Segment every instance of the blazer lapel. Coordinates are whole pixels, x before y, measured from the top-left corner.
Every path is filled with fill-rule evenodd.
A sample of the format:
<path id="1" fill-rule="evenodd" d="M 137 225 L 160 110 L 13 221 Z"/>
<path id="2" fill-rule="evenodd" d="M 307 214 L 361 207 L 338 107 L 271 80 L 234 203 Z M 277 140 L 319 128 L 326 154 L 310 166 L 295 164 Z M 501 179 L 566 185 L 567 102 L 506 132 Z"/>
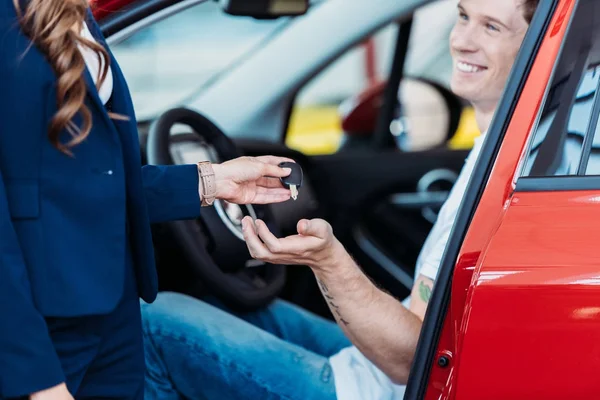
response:
<path id="1" fill-rule="evenodd" d="M 93 105 L 96 109 L 97 113 L 94 113 L 102 116 L 102 117 L 109 126 L 113 125 L 111 118 L 107 114 L 105 107 L 100 98 L 93 78 L 87 67 L 86 67 L 84 71 L 84 77 L 86 82 L 88 98 L 90 99 Z"/>
<path id="2" fill-rule="evenodd" d="M 114 57 L 97 26 L 92 13 L 88 10 L 86 22 L 90 31 L 98 43 L 104 47 L 109 56 L 109 61 L 113 77 L 113 87 L 112 96 L 113 112 L 119 114 L 133 118 L 133 106 L 129 97 L 124 77 Z M 126 151 L 134 150 L 133 134 L 137 135 L 137 128 L 134 120 L 126 121 L 113 120 L 109 117 L 105 107 L 100 98 L 92 77 L 88 69 L 86 67 L 85 77 L 90 97 L 93 102 L 102 116 L 109 125 L 116 130 Z M 131 129 L 132 124 L 134 128 L 133 133 Z"/>
<path id="3" fill-rule="evenodd" d="M 98 90 L 95 85 L 94 80 L 87 66 L 84 70 L 84 77 L 86 82 L 87 88 L 87 93 L 89 98 L 95 107 L 97 112 L 97 114 L 101 115 L 110 128 L 114 128 L 113 123 L 106 110 L 105 106 L 99 96 Z M 86 18 L 86 23 L 92 34 L 98 43 L 103 45 L 106 48 L 105 42 L 101 41 L 94 29 L 92 23 L 91 19 L 93 16 L 90 9 L 88 12 Z M 114 86 L 113 88 L 113 94 L 114 92 Z"/>

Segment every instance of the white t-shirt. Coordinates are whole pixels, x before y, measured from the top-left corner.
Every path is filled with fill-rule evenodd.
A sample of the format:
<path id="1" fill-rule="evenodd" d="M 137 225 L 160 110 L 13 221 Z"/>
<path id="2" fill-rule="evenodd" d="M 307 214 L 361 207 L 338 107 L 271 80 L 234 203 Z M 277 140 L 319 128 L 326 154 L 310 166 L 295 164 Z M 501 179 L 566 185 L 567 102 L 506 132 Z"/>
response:
<path id="1" fill-rule="evenodd" d="M 78 47 L 83 56 L 89 71 L 96 85 L 101 72 L 104 65 L 105 59 L 100 60 L 94 51 L 86 46 L 79 44 Z M 111 68 L 109 67 L 107 75 L 103 83 L 98 92 L 100 98 L 103 104 L 107 103 L 111 96 L 113 88 L 113 77 Z M 84 22 L 81 34 L 84 38 L 92 41 L 97 42 L 88 27 Z"/>
<path id="2" fill-rule="evenodd" d="M 338 400 L 399 400 L 403 398 L 406 385 L 396 385 L 355 347 L 351 346 L 342 350 L 329 359 L 334 373 L 336 392 Z M 443 254 L 460 205 L 475 164 L 479 155 L 484 135 L 477 137 L 464 166 L 447 199 L 440 211 L 435 224 L 425 242 L 417 261 L 415 272 L 415 279 L 421 274 L 435 281 L 438 272 Z M 409 298 L 402 303 L 407 307 L 409 306 Z"/>

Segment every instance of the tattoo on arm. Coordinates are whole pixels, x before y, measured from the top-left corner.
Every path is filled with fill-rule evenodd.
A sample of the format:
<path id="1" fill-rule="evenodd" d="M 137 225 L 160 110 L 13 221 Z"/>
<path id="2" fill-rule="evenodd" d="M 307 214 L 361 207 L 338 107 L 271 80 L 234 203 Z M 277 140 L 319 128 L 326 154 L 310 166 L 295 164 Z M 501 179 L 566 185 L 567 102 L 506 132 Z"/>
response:
<path id="1" fill-rule="evenodd" d="M 317 279 L 317 281 L 321 289 L 325 294 L 329 292 L 328 288 L 324 282 L 319 279 Z"/>
<path id="2" fill-rule="evenodd" d="M 419 288 L 419 292 L 421 300 L 422 300 L 426 303 L 428 303 L 430 299 L 432 290 L 432 288 L 423 281 L 420 281 Z"/>
<path id="3" fill-rule="evenodd" d="M 330 308 L 336 315 L 339 321 L 345 325 L 349 325 L 349 322 L 344 319 L 341 314 L 339 310 L 339 306 L 334 303 L 334 297 L 329 294 L 329 290 L 326 284 L 320 280 L 318 278 L 317 281 L 322 292 Z"/>

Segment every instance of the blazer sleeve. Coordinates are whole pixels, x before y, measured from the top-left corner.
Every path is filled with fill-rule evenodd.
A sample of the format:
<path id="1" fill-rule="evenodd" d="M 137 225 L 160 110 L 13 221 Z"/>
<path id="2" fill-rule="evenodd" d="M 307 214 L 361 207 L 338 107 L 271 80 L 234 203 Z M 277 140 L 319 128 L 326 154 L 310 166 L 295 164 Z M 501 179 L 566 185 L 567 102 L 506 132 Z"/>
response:
<path id="1" fill-rule="evenodd" d="M 201 204 L 199 192 L 199 177 L 196 165 L 171 165 L 167 166 L 146 165 L 142 166 L 142 178 L 147 206 L 151 223 L 163 222 L 165 221 L 197 218 L 200 214 Z"/>
<path id="2" fill-rule="evenodd" d="M 0 170 L 0 398 L 20 397 L 55 386 L 65 381 L 60 361 L 50 337 L 45 319 L 36 308 L 33 301 L 28 275 L 23 256 L 10 216 L 6 188 Z"/>

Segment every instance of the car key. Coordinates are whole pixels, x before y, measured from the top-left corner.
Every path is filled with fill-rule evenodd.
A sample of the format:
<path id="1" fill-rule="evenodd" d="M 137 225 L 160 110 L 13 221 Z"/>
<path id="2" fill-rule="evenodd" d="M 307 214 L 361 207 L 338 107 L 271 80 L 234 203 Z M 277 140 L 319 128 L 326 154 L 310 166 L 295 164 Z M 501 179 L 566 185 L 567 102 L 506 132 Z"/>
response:
<path id="1" fill-rule="evenodd" d="M 298 189 L 301 187 L 303 178 L 303 173 L 300 165 L 294 162 L 284 162 L 279 164 L 280 167 L 285 168 L 290 168 L 292 172 L 288 176 L 280 178 L 281 183 L 286 187 L 290 188 L 292 200 L 296 200 L 298 196 Z"/>

